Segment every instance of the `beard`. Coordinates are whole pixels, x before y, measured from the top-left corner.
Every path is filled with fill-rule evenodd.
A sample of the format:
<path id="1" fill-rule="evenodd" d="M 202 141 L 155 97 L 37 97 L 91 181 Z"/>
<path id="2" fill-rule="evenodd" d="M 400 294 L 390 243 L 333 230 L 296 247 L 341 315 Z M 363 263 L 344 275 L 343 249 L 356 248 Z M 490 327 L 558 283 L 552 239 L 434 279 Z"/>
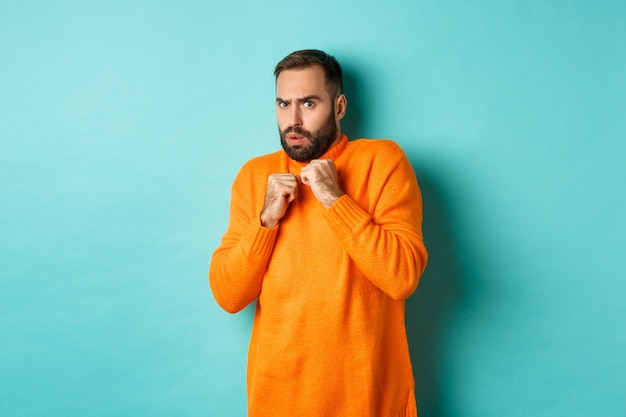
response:
<path id="1" fill-rule="evenodd" d="M 324 123 L 321 128 L 313 132 L 297 127 L 288 128 L 282 131 L 279 129 L 281 144 L 284 150 L 290 158 L 299 162 L 309 162 L 322 156 L 331 146 L 337 138 L 338 130 L 334 116 L 334 105 L 327 119 Z M 294 133 L 307 138 L 309 143 L 305 145 L 289 145 L 286 140 L 286 136 L 290 133 Z"/>

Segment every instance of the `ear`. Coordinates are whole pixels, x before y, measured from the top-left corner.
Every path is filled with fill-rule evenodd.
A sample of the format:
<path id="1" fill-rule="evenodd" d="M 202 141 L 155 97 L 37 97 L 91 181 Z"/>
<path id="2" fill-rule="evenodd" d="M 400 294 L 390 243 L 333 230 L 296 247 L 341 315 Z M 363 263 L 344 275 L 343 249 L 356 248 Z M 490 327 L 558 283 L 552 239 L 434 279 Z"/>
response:
<path id="1" fill-rule="evenodd" d="M 340 94 L 335 100 L 335 116 L 338 121 L 342 119 L 345 115 L 347 108 L 347 99 L 345 95 L 344 94 Z"/>

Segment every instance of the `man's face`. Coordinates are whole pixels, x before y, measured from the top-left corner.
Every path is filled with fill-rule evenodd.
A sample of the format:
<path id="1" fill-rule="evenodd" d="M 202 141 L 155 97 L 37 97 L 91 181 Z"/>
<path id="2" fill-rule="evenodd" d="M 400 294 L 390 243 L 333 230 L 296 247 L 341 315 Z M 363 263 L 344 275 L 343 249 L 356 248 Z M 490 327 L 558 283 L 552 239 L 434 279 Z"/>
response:
<path id="1" fill-rule="evenodd" d="M 302 69 L 285 70 L 280 73 L 276 82 L 276 111 L 278 125 L 282 146 L 290 158 L 302 162 L 306 162 L 319 157 L 335 143 L 340 138 L 339 121 L 344 111 L 345 97 L 331 98 L 326 86 L 324 73 L 321 67 L 315 65 L 310 67 Z M 337 111 L 336 104 L 342 107 Z"/>

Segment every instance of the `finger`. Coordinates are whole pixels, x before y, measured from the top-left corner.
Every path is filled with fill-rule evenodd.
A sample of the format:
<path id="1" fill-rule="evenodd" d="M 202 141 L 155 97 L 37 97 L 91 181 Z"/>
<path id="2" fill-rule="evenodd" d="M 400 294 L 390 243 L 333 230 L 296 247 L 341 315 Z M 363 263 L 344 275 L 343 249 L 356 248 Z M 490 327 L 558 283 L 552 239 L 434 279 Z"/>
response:
<path id="1" fill-rule="evenodd" d="M 300 177 L 301 182 L 304 184 L 308 185 L 309 181 L 308 175 L 305 167 L 301 172 Z"/>
<path id="2" fill-rule="evenodd" d="M 271 189 L 275 190 L 275 191 L 280 193 L 284 193 L 284 190 L 290 190 L 297 187 L 297 182 L 293 179 L 276 179 L 272 182 L 271 187 Z"/>
<path id="3" fill-rule="evenodd" d="M 283 191 L 283 196 L 288 200 L 286 201 L 290 203 L 295 200 L 298 194 L 298 191 L 297 184 L 290 184 L 285 187 Z"/>

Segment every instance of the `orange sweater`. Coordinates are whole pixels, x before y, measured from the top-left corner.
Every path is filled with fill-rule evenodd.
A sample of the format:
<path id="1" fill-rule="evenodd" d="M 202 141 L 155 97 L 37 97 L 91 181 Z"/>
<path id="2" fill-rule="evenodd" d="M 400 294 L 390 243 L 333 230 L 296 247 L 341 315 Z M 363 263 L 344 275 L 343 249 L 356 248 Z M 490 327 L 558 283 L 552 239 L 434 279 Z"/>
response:
<path id="1" fill-rule="evenodd" d="M 308 186 L 300 184 L 298 195 L 277 227 L 270 229 L 261 226 L 259 216 L 263 205 L 268 174 L 289 172 L 298 175 L 304 164 L 291 160 L 281 151 L 253 159 L 243 166 L 233 184 L 229 226 L 220 245 L 213 254 L 209 271 L 209 281 L 216 300 L 225 310 L 235 313 L 257 299 L 248 360 L 249 417 L 417 417 L 413 377 L 404 322 L 404 301 L 415 289 L 427 259 L 421 231 L 422 212 L 421 197 L 414 173 L 402 150 L 393 142 L 386 140 L 347 140 L 346 135 L 320 158 L 335 160 L 341 187 L 346 194 L 327 210 L 318 202 Z"/>

